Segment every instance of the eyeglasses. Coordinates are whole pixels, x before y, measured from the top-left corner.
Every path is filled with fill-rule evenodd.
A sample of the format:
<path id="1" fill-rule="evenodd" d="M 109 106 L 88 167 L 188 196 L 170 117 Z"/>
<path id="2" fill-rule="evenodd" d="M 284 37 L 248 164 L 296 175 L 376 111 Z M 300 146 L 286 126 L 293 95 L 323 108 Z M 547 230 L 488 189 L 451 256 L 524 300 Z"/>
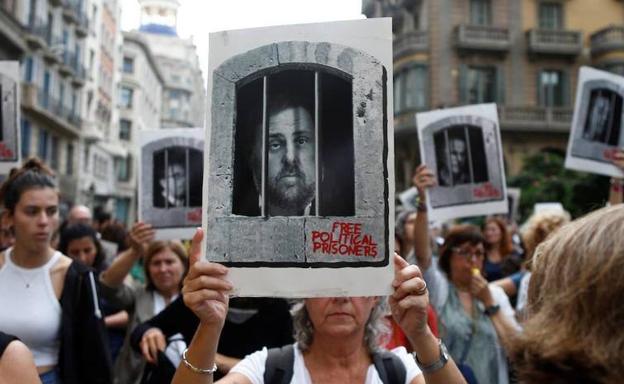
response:
<path id="1" fill-rule="evenodd" d="M 470 260 L 474 257 L 478 259 L 483 258 L 485 255 L 484 251 L 480 250 L 478 250 L 475 252 L 471 252 L 468 250 L 457 247 L 453 248 L 452 247 L 452 251 L 458 255 L 466 259 L 466 260 Z"/>

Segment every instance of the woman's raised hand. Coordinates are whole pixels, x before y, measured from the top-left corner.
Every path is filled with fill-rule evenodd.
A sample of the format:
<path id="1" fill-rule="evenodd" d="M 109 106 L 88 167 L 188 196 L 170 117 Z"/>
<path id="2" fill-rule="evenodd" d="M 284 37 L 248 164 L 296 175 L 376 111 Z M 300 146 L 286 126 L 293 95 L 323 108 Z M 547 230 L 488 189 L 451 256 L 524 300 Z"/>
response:
<path id="1" fill-rule="evenodd" d="M 193 311 L 200 320 L 202 324 L 222 327 L 225 321 L 228 309 L 229 298 L 228 295 L 232 288 L 231 283 L 225 279 L 228 269 L 224 266 L 216 263 L 212 263 L 205 260 L 201 260 L 201 245 L 204 234 L 202 229 L 198 228 L 193 238 L 189 252 L 189 257 L 190 269 L 184 281 L 182 292 L 185 305 Z"/>
<path id="2" fill-rule="evenodd" d="M 427 314 L 429 301 L 427 287 L 420 270 L 416 265 L 411 265 L 397 254 L 394 257 L 395 273 L 395 277 L 392 284 L 395 292 L 389 297 L 390 308 L 394 318 L 410 340 L 428 331 L 427 320 Z"/>
<path id="3" fill-rule="evenodd" d="M 143 256 L 146 250 L 149 243 L 154 240 L 155 235 L 155 231 L 151 224 L 146 223 L 139 221 L 134 224 L 131 229 L 128 237 L 129 239 L 130 246 L 137 256 Z"/>

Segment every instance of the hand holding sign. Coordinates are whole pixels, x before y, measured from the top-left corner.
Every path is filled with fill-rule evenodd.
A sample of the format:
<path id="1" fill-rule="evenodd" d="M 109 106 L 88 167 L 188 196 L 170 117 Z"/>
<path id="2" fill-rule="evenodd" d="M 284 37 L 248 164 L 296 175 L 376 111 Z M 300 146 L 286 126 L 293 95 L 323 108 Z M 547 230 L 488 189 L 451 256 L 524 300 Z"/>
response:
<path id="1" fill-rule="evenodd" d="M 394 318 L 401 328 L 410 339 L 428 332 L 427 319 L 427 313 L 429 301 L 427 288 L 420 269 L 415 265 L 411 265 L 395 253 L 394 259 L 395 271 L 395 277 L 393 283 L 394 292 L 389 298 L 390 307 Z"/>
<path id="2" fill-rule="evenodd" d="M 190 267 L 189 272 L 184 280 L 182 292 L 185 305 L 193 311 L 203 325 L 216 326 L 220 328 L 223 326 L 228 310 L 229 299 L 228 294 L 232 289 L 231 283 L 225 279 L 228 272 L 228 268 L 216 263 L 211 263 L 201 259 L 201 245 L 204 235 L 203 230 L 198 228 L 192 240 L 191 247 L 189 251 L 189 261 Z"/>

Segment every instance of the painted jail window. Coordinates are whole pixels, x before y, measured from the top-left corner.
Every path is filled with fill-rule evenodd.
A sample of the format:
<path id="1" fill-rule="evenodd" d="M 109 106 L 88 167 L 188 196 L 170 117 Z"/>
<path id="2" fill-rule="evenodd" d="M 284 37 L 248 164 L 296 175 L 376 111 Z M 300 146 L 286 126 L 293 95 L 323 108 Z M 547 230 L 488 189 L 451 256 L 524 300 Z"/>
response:
<path id="1" fill-rule="evenodd" d="M 618 145 L 619 140 L 622 115 L 622 96 L 612 90 L 604 88 L 591 90 L 589 101 L 589 113 L 587 113 L 583 131 L 583 138 L 587 140 L 614 146 Z"/>
<path id="2" fill-rule="evenodd" d="M 153 206 L 160 208 L 201 207 L 201 187 L 202 175 L 192 170 L 202 168 L 203 155 L 200 150 L 193 148 L 181 146 L 172 146 L 153 152 Z"/>
<path id="3" fill-rule="evenodd" d="M 304 65 L 295 66 L 276 72 L 264 73 L 238 85 L 236 89 L 236 122 L 232 208 L 234 214 L 246 216 L 351 216 L 355 215 L 354 194 L 354 158 L 352 92 L 352 80 L 348 75 L 331 73 L 318 66 Z"/>
<path id="4" fill-rule="evenodd" d="M 434 134 L 434 139 L 436 162 L 438 166 L 438 181 L 440 186 L 452 187 L 456 185 L 476 183 L 481 183 L 489 181 L 482 128 L 474 125 L 455 125 Z"/>

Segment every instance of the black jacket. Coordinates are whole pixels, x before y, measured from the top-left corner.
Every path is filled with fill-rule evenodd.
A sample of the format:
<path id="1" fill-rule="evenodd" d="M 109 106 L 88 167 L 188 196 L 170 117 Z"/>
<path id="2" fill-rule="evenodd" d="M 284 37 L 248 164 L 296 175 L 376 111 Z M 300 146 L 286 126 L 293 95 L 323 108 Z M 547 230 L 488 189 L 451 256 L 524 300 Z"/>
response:
<path id="1" fill-rule="evenodd" d="M 61 334 L 61 341 L 58 366 L 60 370 L 61 379 L 64 384 L 108 384 L 112 382 L 112 365 L 103 317 L 98 300 L 95 275 L 90 268 L 78 262 L 72 262 L 67 272 L 60 302 L 62 309 Z"/>

